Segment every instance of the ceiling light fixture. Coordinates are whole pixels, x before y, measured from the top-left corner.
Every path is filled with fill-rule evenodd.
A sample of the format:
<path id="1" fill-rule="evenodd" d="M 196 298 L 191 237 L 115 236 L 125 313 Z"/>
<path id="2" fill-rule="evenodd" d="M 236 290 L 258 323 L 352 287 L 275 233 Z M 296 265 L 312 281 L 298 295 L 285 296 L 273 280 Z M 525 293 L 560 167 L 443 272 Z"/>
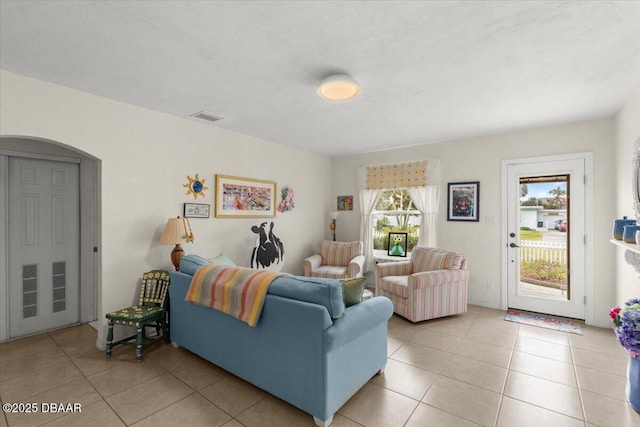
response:
<path id="1" fill-rule="evenodd" d="M 330 100 L 334 100 L 338 101 L 351 99 L 359 95 L 361 90 L 359 85 L 351 76 L 344 74 L 336 74 L 328 76 L 324 79 L 318 88 L 317 92 L 320 97 Z"/>

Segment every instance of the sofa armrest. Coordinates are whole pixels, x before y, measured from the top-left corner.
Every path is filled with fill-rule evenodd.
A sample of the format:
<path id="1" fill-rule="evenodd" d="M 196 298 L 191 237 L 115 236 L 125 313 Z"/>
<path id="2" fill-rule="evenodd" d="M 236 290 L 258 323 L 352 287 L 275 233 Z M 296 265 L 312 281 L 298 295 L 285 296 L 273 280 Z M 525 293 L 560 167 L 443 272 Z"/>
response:
<path id="1" fill-rule="evenodd" d="M 365 256 L 363 255 L 358 255 L 352 259 L 349 263 L 347 267 L 348 277 L 355 277 L 362 276 L 364 268 Z"/>
<path id="2" fill-rule="evenodd" d="M 379 278 L 386 276 L 400 276 L 407 275 L 411 274 L 412 268 L 411 261 L 407 260 L 408 261 L 393 262 L 379 263 L 374 266 L 376 277 Z"/>
<path id="3" fill-rule="evenodd" d="M 322 256 L 318 254 L 315 254 L 303 260 L 302 263 L 303 272 L 304 276 L 310 277 L 312 272 L 319 268 L 322 264 Z"/>
<path id="4" fill-rule="evenodd" d="M 393 304 L 387 297 L 376 297 L 347 308 L 343 317 L 334 320 L 333 325 L 324 331 L 323 346 L 327 352 L 337 349 L 354 340 L 359 336 L 382 322 L 386 324 L 393 313 Z"/>
<path id="5" fill-rule="evenodd" d="M 379 295 L 380 291 L 381 281 L 383 277 L 388 276 L 405 276 L 411 274 L 412 268 L 411 261 L 407 261 L 395 262 L 379 263 L 374 265 L 375 277 L 375 295 Z"/>
<path id="6" fill-rule="evenodd" d="M 441 270 L 422 272 L 411 274 L 408 279 L 408 285 L 410 289 L 424 288 L 444 285 L 450 283 L 468 280 L 469 274 L 468 270 L 450 269 L 446 270 Z"/>

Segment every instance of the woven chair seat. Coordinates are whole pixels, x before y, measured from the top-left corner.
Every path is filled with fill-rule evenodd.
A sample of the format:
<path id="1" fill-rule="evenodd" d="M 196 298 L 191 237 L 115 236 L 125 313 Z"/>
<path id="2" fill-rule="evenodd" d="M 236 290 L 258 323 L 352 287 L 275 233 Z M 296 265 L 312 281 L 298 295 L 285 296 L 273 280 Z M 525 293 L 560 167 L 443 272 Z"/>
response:
<path id="1" fill-rule="evenodd" d="M 164 314 L 165 310 L 163 307 L 149 306 L 133 306 L 110 313 L 106 315 L 107 319 L 112 320 L 115 324 L 119 324 L 133 326 L 138 326 L 149 321 L 153 321 Z"/>

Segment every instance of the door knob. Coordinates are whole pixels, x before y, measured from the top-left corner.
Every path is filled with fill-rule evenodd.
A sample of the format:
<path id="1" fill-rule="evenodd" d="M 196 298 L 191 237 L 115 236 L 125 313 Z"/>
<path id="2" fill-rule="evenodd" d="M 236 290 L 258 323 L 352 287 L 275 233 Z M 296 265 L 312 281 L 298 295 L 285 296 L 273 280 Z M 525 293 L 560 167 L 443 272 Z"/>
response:
<path id="1" fill-rule="evenodd" d="M 512 233 L 509 234 L 509 236 L 513 238 L 516 237 L 516 234 L 512 232 Z"/>
<path id="2" fill-rule="evenodd" d="M 520 246 L 514 243 L 510 243 L 509 246 L 509 247 L 514 248 L 519 248 Z"/>

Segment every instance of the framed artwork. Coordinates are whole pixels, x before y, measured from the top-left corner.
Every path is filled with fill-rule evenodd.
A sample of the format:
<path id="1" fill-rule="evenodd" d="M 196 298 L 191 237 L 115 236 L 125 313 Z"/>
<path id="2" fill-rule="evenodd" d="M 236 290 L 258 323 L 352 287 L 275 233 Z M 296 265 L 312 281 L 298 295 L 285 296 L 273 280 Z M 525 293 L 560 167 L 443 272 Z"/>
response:
<path id="1" fill-rule="evenodd" d="M 215 217 L 246 218 L 275 217 L 276 201 L 276 183 L 273 181 L 269 181 L 222 175 L 216 175 L 215 196 Z"/>
<path id="2" fill-rule="evenodd" d="M 388 256 L 407 257 L 407 251 L 408 233 L 404 232 L 389 232 L 388 247 Z"/>
<path id="3" fill-rule="evenodd" d="M 337 199 L 337 210 L 340 211 L 353 210 L 353 196 L 351 195 L 349 196 L 338 196 Z"/>
<path id="4" fill-rule="evenodd" d="M 183 216 L 186 218 L 210 218 L 210 205 L 206 204 L 184 203 L 184 209 Z"/>
<path id="5" fill-rule="evenodd" d="M 479 222 L 479 210 L 480 190 L 479 181 L 471 182 L 448 183 L 448 208 L 447 221 L 462 221 Z"/>

